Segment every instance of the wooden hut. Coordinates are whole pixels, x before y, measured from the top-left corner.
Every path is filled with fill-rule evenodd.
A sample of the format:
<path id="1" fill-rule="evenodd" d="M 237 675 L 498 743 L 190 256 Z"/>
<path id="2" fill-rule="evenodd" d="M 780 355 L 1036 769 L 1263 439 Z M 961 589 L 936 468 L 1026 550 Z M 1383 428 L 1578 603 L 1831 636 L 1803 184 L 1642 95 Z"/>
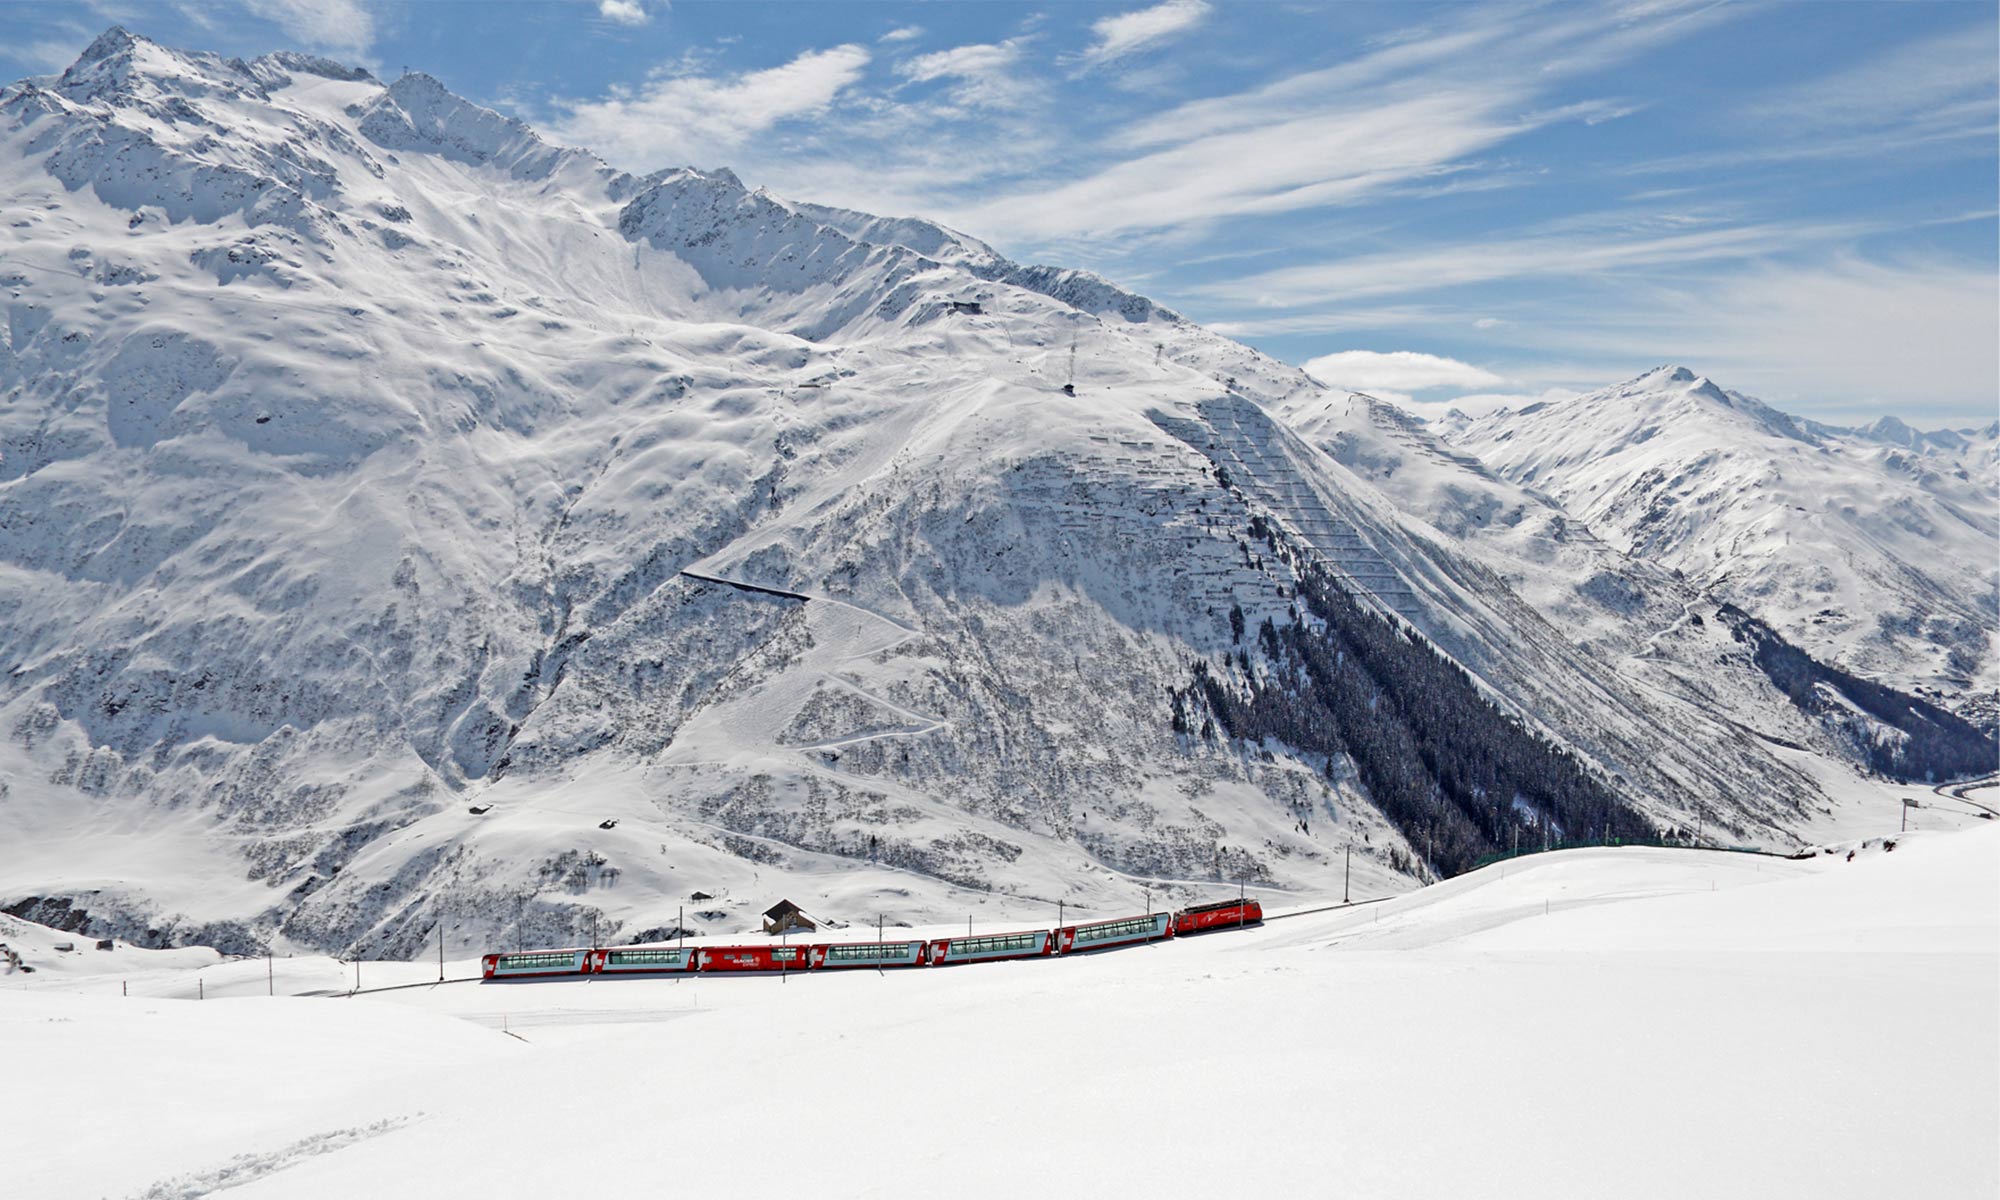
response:
<path id="1" fill-rule="evenodd" d="M 803 910 L 789 900 L 781 900 L 763 913 L 763 929 L 767 934 L 776 935 L 791 932 L 811 932 L 817 928 L 816 923 L 805 914 Z"/>

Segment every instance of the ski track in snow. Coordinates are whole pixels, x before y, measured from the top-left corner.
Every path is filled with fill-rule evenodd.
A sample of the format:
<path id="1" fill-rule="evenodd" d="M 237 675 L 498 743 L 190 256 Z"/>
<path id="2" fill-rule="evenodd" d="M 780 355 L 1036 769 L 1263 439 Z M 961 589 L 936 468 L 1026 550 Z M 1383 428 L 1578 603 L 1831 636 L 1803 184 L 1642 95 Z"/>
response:
<path id="1" fill-rule="evenodd" d="M 244 1153 L 215 1168 L 178 1176 L 157 1183 L 133 1195 L 132 1200 L 198 1200 L 260 1181 L 306 1160 L 338 1152 L 401 1129 L 412 1121 L 411 1117 L 386 1118 L 364 1126 L 337 1129 L 309 1136 L 273 1151 Z"/>

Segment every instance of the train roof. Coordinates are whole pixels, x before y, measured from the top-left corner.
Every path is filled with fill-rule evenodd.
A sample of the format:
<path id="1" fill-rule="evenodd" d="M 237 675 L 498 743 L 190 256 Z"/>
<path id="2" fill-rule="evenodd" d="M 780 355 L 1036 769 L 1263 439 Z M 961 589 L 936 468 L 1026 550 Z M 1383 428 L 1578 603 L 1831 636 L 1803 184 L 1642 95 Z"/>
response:
<path id="1" fill-rule="evenodd" d="M 1216 911 L 1222 909 L 1260 903 L 1253 897 L 1242 897 L 1198 905 L 1191 905 L 1179 911 L 1183 913 L 1198 913 Z"/>

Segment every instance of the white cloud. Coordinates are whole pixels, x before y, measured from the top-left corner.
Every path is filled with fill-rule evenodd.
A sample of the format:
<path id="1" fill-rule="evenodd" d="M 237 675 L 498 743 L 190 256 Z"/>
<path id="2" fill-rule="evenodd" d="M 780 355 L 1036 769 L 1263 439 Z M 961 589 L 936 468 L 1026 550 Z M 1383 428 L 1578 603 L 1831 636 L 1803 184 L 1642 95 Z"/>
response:
<path id="1" fill-rule="evenodd" d="M 0 44 L 0 56 L 39 71 L 54 73 L 64 70 L 78 58 L 91 39 L 87 35 L 80 40 L 40 39 L 20 44 Z"/>
<path id="2" fill-rule="evenodd" d="M 638 90 L 619 90 L 601 100 L 555 100 L 559 116 L 549 126 L 560 140 L 592 149 L 625 167 L 646 168 L 699 162 L 716 166 L 715 157 L 732 154 L 749 139 L 782 123 L 821 115 L 860 79 L 872 56 L 863 46 L 848 44 L 803 53 L 780 66 L 728 76 L 676 74 L 650 81 Z"/>
<path id="3" fill-rule="evenodd" d="M 1787 408 L 1827 419 L 1893 413 L 1907 420 L 1950 419 L 1990 422 L 2000 390 L 2000 306 L 1992 265 L 1942 261 L 1876 262 L 1847 255 L 1810 265 L 1759 264 L 1734 275 L 1648 297 L 1614 325 L 1578 331 L 1596 353 L 1623 350 L 1629 357 L 1696 362 L 1713 378 Z"/>
<path id="4" fill-rule="evenodd" d="M 335 52 L 366 53 L 373 44 L 375 33 L 373 14 L 360 0 L 245 0 L 245 8 L 254 15 L 271 21 L 305 46 Z"/>
<path id="5" fill-rule="evenodd" d="M 2000 302 L 1991 265 L 1951 261 L 1880 262 L 1843 254 L 1806 264 L 1756 261 L 1704 269 L 1664 281 L 1656 276 L 1619 280 L 1610 303 L 1604 291 L 1566 288 L 1523 307 L 1481 368 L 1442 358 L 1427 374 L 1426 354 L 1404 371 L 1392 355 L 1330 355 L 1304 367 L 1325 382 L 1404 402 L 1431 417 L 1450 409 L 1514 407 L 1622 379 L 1663 361 L 1686 362 L 1727 387 L 1747 392 L 1789 411 L 1836 423 L 1866 422 L 1889 412 L 1913 423 L 1983 424 L 1992 421 L 2000 383 Z M 1505 376 L 1503 383 L 1474 384 L 1459 368 Z M 1376 310 L 1371 328 L 1385 328 L 1401 310 Z M 1409 324 L 1436 326 L 1421 309 Z"/>
<path id="6" fill-rule="evenodd" d="M 1159 44 L 1187 32 L 1206 19 L 1212 9 L 1204 0 L 1166 0 L 1153 7 L 1101 18 L 1091 25 L 1096 40 L 1083 52 L 1083 60 L 1091 64 L 1102 64 Z"/>
<path id="7" fill-rule="evenodd" d="M 953 214 L 959 223 L 989 236 L 1035 244 L 1159 231 L 1196 232 L 1225 219 L 1357 204 L 1478 168 L 1477 155 L 1526 132 L 1558 122 L 1604 119 L 1622 109 L 1605 101 L 1584 101 L 1551 108 L 1541 102 L 1569 74 L 1597 71 L 1720 17 L 1690 0 L 1664 0 L 1632 9 L 1474 10 L 1446 32 L 1423 31 L 1331 67 L 1295 74 L 1239 93 L 1190 101 L 1140 119 L 1107 137 L 1100 157 L 1110 165 L 1052 188 L 1042 181 Z M 1489 182 L 1454 178 L 1455 191 Z"/>
<path id="8" fill-rule="evenodd" d="M 1983 135 L 1989 138 L 1994 130 L 2000 69 L 1990 25 L 1941 33 L 1888 49 L 1877 57 L 1805 84 L 1793 85 L 1760 98 L 1753 116 L 1791 134 L 1803 131 L 1898 129 L 1907 134 Z"/>
<path id="9" fill-rule="evenodd" d="M 895 28 L 880 36 L 877 40 L 884 43 L 898 43 L 913 40 L 921 36 L 924 31 L 921 26 L 909 25 Z"/>
<path id="10" fill-rule="evenodd" d="M 1017 70 L 1022 43 L 1019 38 L 995 44 L 968 44 L 913 57 L 897 65 L 896 73 L 916 83 L 946 80 L 957 81 L 951 93 L 954 102 L 969 107 L 1012 107 L 1020 105 L 1030 97 L 1031 91 Z"/>
<path id="11" fill-rule="evenodd" d="M 1497 116 L 1488 98 L 1477 93 L 1441 91 L 1431 95 L 1268 122 L 1215 134 L 1116 163 L 1074 182 L 1002 196 L 976 208 L 962 219 L 992 233 L 1032 239 L 1067 235 L 1089 237 L 1195 225 L 1225 217 L 1285 212 L 1353 201 L 1410 180 L 1442 173 L 1451 162 L 1518 132 L 1517 126 Z"/>
<path id="12" fill-rule="evenodd" d="M 651 17 L 642 0 L 600 0 L 598 10 L 600 17 L 618 24 L 630 26 L 640 26 L 648 23 Z"/>
<path id="13" fill-rule="evenodd" d="M 1688 268 L 1703 263 L 1743 261 L 1851 237 L 1864 230 L 1852 224 L 1768 223 L 1723 226 L 1662 233 L 1649 231 L 1552 233 L 1512 239 L 1412 248 L 1278 269 L 1192 288 L 1196 294 L 1250 306 L 1284 308 L 1396 295 L 1412 295 L 1497 281 L 1605 276 L 1658 267 Z"/>
<path id="14" fill-rule="evenodd" d="M 965 45 L 918 56 L 899 64 L 896 69 L 899 74 L 918 82 L 947 77 L 966 77 L 982 75 L 1012 65 L 1017 57 L 1017 46 L 1011 41 L 1006 43 Z"/>
<path id="15" fill-rule="evenodd" d="M 1407 399 L 1410 393 L 1444 388 L 1465 389 L 1498 387 L 1507 381 L 1501 376 L 1456 359 L 1412 351 L 1377 352 L 1357 350 L 1339 352 L 1312 359 L 1303 364 L 1303 371 L 1330 387 Z"/>

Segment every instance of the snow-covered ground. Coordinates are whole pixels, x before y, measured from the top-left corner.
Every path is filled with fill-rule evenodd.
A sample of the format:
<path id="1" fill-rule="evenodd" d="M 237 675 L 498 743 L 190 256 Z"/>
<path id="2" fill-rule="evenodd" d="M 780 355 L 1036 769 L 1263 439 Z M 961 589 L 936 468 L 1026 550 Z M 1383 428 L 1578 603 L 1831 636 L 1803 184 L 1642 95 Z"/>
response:
<path id="1" fill-rule="evenodd" d="M 0 1050 L 12 1093 L 4 1192 L 20 1196 L 441 1197 L 546 1194 L 909 1195 L 1822 1196 L 1991 1196 L 2000 1182 L 1994 1130 L 2000 1127 L 2000 827 L 1918 833 L 1800 861 L 1710 852 L 1586 849 L 1517 860 L 1380 903 L 1272 920 L 1263 927 L 1072 959 L 881 974 L 433 985 L 345 998 L 262 995 L 346 987 L 351 968 L 320 958 L 232 963 L 191 951 L 52 951 L 57 935 L 13 922 L 0 935 L 45 969 L 0 978 Z M 368 964 L 364 985 L 435 978 L 437 963 Z"/>

